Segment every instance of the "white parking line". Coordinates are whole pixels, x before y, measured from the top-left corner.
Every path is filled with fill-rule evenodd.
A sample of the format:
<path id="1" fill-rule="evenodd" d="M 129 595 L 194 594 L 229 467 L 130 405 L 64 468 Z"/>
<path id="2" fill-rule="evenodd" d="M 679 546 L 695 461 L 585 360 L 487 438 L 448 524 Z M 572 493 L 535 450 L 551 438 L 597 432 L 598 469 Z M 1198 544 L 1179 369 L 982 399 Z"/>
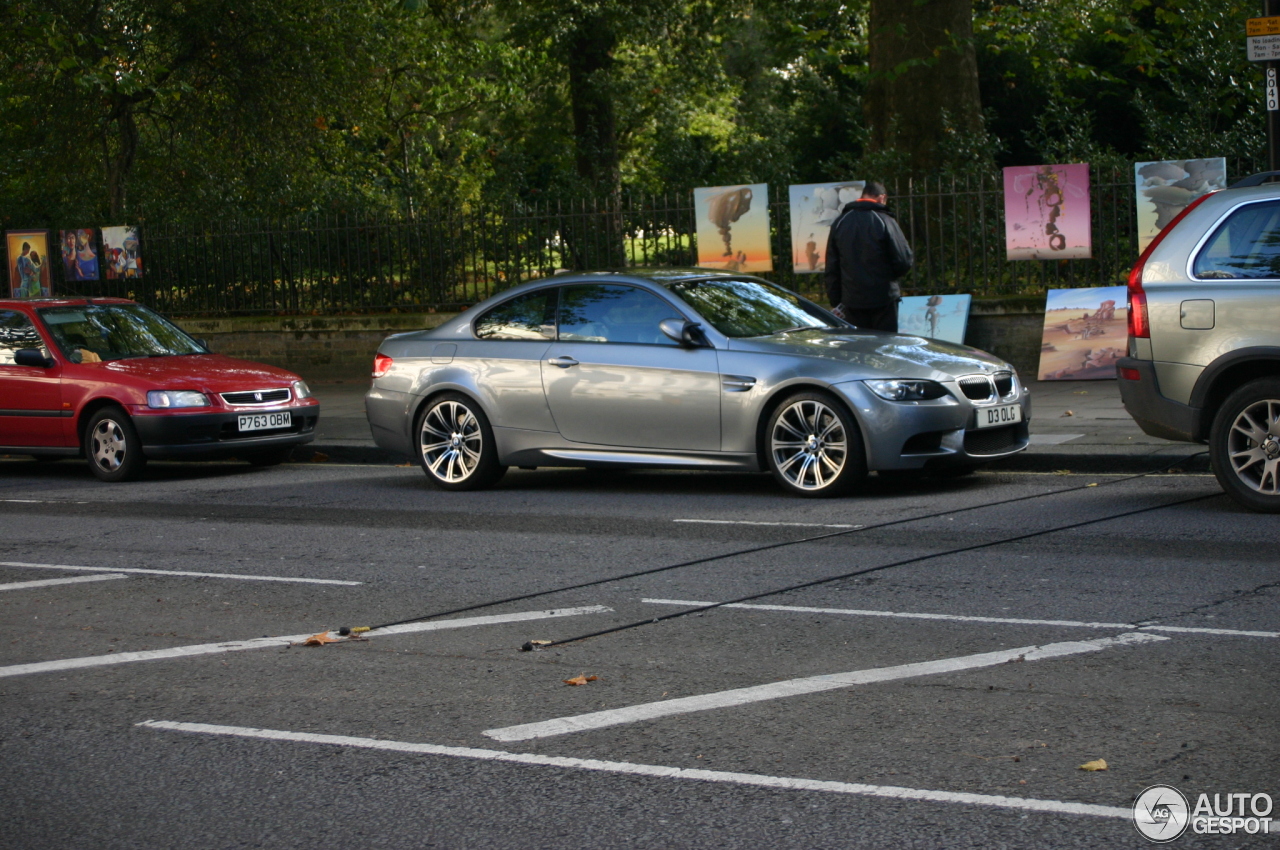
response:
<path id="1" fill-rule="evenodd" d="M 687 780 L 796 791 L 809 791 L 940 803 L 972 805 L 1055 814 L 1091 816 L 1129 820 L 1132 809 L 1081 803 L 831 781 L 620 762 L 562 757 L 334 735 L 183 722 L 148 720 L 135 725 L 151 729 L 242 738 L 294 742 L 439 756 L 681 780 Z"/>
<path id="2" fill-rule="evenodd" d="M 208 644 L 180 646 L 157 650 L 149 650 L 39 662 L 0 667 L 0 677 L 4 677 L 128 663 L 268 648 L 281 648 L 304 640 L 312 635 L 303 634 Z M 485 616 L 400 625 L 368 633 L 365 637 L 379 637 L 388 635 L 451 629 L 609 612 L 613 609 L 603 606 L 581 607 Z"/>
<path id="3" fill-rule="evenodd" d="M 829 524 L 794 522 L 752 521 L 718 520 L 710 519 L 674 519 L 673 522 L 680 523 L 714 524 L 721 525 L 775 526 L 848 529 L 862 528 L 862 525 L 844 524 Z"/>
<path id="4" fill-rule="evenodd" d="M 17 499 L 0 499 L 0 503 L 44 504 L 87 504 L 90 502 L 84 501 L 58 500 Z"/>
<path id="5" fill-rule="evenodd" d="M 364 583 L 357 581 L 333 580 L 309 578 L 217 573 L 137 568 L 98 567 L 11 562 L 0 562 L 0 566 L 40 569 L 124 573 L 184 577 L 213 578 L 258 581 L 351 586 L 357 586 Z"/>
<path id="6" fill-rule="evenodd" d="M 1014 661 L 1033 661 L 1102 650 L 1108 648 L 1170 639 L 1159 636 L 1132 632 L 1116 636 L 1088 641 L 1076 641 L 1018 648 L 898 666 L 808 677 L 688 697 L 655 702 L 485 731 L 485 735 L 499 741 L 522 741 L 649 720 L 667 716 L 723 708 L 865 684 L 988 667 Z"/>
<path id="7" fill-rule="evenodd" d="M 67 578 L 5 583 L 0 584 L 0 591 L 53 586 L 128 578 L 127 576 L 119 573 L 111 573 Z"/>
<path id="8" fill-rule="evenodd" d="M 1105 629 L 1128 629 L 1179 633 L 1274 638 L 1280 637 L 1280 632 L 1189 627 L 1082 621 L 991 617 L 830 608 L 761 604 L 733 603 L 721 607 L 792 613 L 812 613 L 875 617 L 973 622 L 996 624 L 1027 625 Z M 702 601 L 659 599 L 641 599 L 645 603 L 686 607 L 704 607 L 715 603 Z"/>

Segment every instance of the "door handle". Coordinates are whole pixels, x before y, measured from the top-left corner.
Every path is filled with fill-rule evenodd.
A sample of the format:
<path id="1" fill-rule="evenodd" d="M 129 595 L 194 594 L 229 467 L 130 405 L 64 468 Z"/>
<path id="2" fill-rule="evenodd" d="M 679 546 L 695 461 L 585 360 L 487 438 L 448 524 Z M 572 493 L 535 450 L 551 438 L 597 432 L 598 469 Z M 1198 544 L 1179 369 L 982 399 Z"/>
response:
<path id="1" fill-rule="evenodd" d="M 578 365 L 580 361 L 568 356 L 563 356 L 559 357 L 555 357 L 548 360 L 549 364 L 563 368 L 567 368 L 573 366 Z"/>

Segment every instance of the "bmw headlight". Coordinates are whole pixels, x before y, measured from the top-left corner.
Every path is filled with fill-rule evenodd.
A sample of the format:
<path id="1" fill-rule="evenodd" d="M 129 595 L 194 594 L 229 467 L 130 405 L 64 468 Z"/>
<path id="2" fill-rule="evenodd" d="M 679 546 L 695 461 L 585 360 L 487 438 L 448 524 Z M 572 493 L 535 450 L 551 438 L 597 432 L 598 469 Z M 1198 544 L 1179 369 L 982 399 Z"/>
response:
<path id="1" fill-rule="evenodd" d="M 209 406 L 209 400 L 205 394 L 199 392 L 186 390 L 168 391 L 153 390 L 148 392 L 147 397 L 148 406 L 156 409 L 202 407 Z"/>
<path id="2" fill-rule="evenodd" d="M 875 394 L 887 400 L 896 401 L 910 401 L 935 399 L 947 395 L 947 390 L 939 383 L 931 380 L 917 379 L 887 379 L 885 380 L 869 380 L 863 381 Z"/>
<path id="3" fill-rule="evenodd" d="M 313 395 L 305 381 L 299 380 L 292 383 L 293 394 L 295 398 L 300 400 L 309 398 Z"/>

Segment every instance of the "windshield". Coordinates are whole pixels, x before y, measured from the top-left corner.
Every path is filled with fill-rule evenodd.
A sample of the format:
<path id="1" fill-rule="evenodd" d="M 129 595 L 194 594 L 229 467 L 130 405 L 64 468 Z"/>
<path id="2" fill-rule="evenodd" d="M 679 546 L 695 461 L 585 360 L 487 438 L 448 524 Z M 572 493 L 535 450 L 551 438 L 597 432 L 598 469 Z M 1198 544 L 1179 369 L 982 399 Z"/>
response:
<path id="1" fill-rule="evenodd" d="M 730 279 L 715 279 L 670 284 L 670 288 L 722 334 L 729 337 L 747 337 L 762 336 L 809 327 L 848 327 L 845 323 L 817 305 L 785 289 L 762 281 Z"/>
<path id="2" fill-rule="evenodd" d="M 180 329 L 147 308 L 136 304 L 93 305 L 43 308 L 38 311 L 55 342 L 67 358 L 76 363 L 101 362 L 136 357 L 200 354 L 208 353 Z"/>

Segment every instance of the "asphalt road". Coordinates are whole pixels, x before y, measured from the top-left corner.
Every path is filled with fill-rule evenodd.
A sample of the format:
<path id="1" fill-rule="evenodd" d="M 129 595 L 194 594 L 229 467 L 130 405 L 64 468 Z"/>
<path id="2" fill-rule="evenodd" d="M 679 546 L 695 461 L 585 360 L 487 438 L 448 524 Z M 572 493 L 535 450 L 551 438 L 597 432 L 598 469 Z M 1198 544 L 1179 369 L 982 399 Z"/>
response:
<path id="1" fill-rule="evenodd" d="M 767 476 L 513 470 L 493 492 L 455 494 L 433 490 L 418 469 L 305 464 L 258 471 L 239 464 L 152 464 L 144 482 L 100 486 L 78 462 L 0 461 L 0 606 L 6 626 L 0 647 L 0 848 L 843 847 L 1148 847 L 1126 814 L 1137 792 L 1163 782 L 1187 794 L 1266 793 L 1280 799 L 1280 694 L 1275 665 L 1280 636 L 1278 518 L 1242 512 L 1205 476 L 981 474 L 957 481 L 869 482 L 859 496 L 827 502 L 783 497 Z M 644 571 L 641 575 L 467 611 L 320 647 L 287 644 L 328 628 L 377 625 Z M 1173 847 L 1280 846 L 1280 837 L 1187 835 Z M 655 617 L 804 584 L 810 586 L 656 623 Z M 639 622 L 615 633 L 522 653 L 526 640 L 558 641 Z M 1078 769 L 1101 758 L 1107 771 Z"/>

